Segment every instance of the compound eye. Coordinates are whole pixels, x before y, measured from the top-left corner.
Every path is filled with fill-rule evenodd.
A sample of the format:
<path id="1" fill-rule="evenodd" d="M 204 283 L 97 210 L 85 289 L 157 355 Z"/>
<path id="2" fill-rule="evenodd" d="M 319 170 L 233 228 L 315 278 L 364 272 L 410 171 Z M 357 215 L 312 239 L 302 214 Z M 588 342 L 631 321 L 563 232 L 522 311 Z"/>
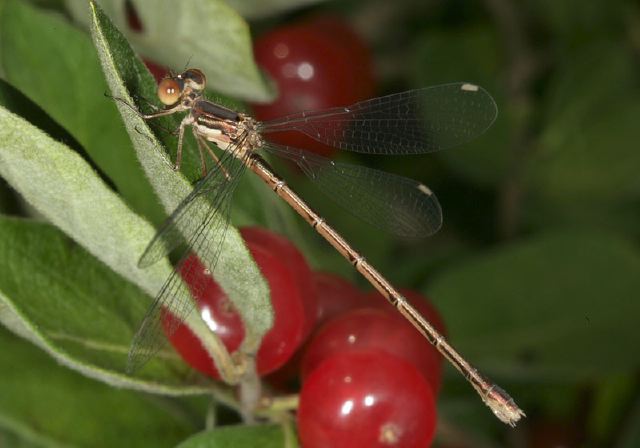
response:
<path id="1" fill-rule="evenodd" d="M 187 85 L 193 89 L 193 90 L 200 91 L 204 90 L 206 83 L 206 77 L 203 72 L 198 69 L 187 69 L 181 76 L 185 83 Z"/>
<path id="2" fill-rule="evenodd" d="M 176 103 L 180 99 L 182 91 L 181 85 L 173 78 L 164 78 L 158 85 L 157 95 L 161 102 L 166 105 L 171 105 Z"/>

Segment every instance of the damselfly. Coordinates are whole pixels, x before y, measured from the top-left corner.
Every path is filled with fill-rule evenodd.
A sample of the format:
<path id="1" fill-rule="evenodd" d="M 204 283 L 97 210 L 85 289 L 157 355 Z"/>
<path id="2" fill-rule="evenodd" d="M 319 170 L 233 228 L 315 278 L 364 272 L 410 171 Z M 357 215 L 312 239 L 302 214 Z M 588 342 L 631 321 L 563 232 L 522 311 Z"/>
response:
<path id="1" fill-rule="evenodd" d="M 483 133 L 494 121 L 498 110 L 492 98 L 482 87 L 467 83 L 450 83 L 367 100 L 349 106 L 294 114 L 278 119 L 262 122 L 209 101 L 202 96 L 207 79 L 199 69 L 189 69 L 178 75 L 167 77 L 158 84 L 158 95 L 165 108 L 149 114 L 139 114 L 146 120 L 186 111 L 178 130 L 178 143 L 175 167 L 180 167 L 185 129 L 190 126 L 197 142 L 203 167 L 203 177 L 172 214 L 146 249 L 140 261 L 140 266 L 147 266 L 162 258 L 184 241 L 179 230 L 183 221 L 197 219 L 197 231 L 186 239 L 187 247 L 205 258 L 205 265 L 214 267 L 221 248 L 204 237 L 202 230 L 216 221 L 216 231 L 222 238 L 225 231 L 231 195 L 245 169 L 250 169 L 280 196 L 344 257 L 457 369 L 463 374 L 498 418 L 513 426 L 524 414 L 507 393 L 478 373 L 407 301 L 398 291 L 295 193 L 270 167 L 258 152 L 263 151 L 292 161 L 322 190 L 328 193 L 334 200 L 373 225 L 403 236 L 425 236 L 435 233 L 441 225 L 442 215 L 438 200 L 426 186 L 413 180 L 360 166 L 340 163 L 303 150 L 278 145 L 267 141 L 268 134 L 283 131 L 297 131 L 336 148 L 368 154 L 422 154 L 462 144 Z M 129 356 L 129 366 L 139 367 L 155 354 L 164 341 L 161 319 L 163 310 L 169 310 L 181 322 L 194 310 L 195 304 L 182 284 L 176 269 L 159 293 L 136 334 Z M 206 197 L 210 205 L 206 213 L 199 212 L 194 205 L 201 197 Z M 207 152 L 216 160 L 217 168 L 206 173 L 205 156 Z M 219 159 L 209 146 L 210 141 L 224 152 Z"/>

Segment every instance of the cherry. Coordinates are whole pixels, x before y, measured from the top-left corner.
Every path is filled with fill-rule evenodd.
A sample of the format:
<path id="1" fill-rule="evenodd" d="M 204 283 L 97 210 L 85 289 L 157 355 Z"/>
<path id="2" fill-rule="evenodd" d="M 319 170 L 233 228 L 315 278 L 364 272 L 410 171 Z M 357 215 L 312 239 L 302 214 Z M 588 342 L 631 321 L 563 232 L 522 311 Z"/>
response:
<path id="1" fill-rule="evenodd" d="M 331 356 L 315 368 L 303 384 L 298 411 L 298 428 L 302 444 L 305 448 L 326 447 L 401 447 L 405 448 L 429 446 L 433 438 L 436 421 L 435 402 L 429 385 L 413 365 L 397 357 L 381 351 L 370 350 L 361 352 L 350 352 Z"/>
<path id="2" fill-rule="evenodd" d="M 268 72 L 277 85 L 278 91 L 278 98 L 270 104 L 264 105 L 257 104 L 253 105 L 256 118 L 263 121 L 302 111 L 349 105 L 372 96 L 374 84 L 370 56 L 364 44 L 345 22 L 336 17 L 326 16 L 278 28 L 259 37 L 254 44 L 254 52 L 257 63 Z M 268 136 L 269 139 L 281 144 L 313 150 L 322 154 L 329 155 L 333 153 L 334 149 L 298 132 L 282 132 Z"/>
<path id="3" fill-rule="evenodd" d="M 355 89 L 353 96 L 356 100 L 361 99 L 367 99 L 372 97 L 375 91 L 375 82 L 373 71 L 372 56 L 366 44 L 354 29 L 343 19 L 338 16 L 326 14 L 313 17 L 306 25 L 316 29 L 325 37 L 332 40 L 336 45 L 344 48 L 349 55 L 350 59 L 352 83 Z"/>
<path id="4" fill-rule="evenodd" d="M 435 396 L 440 388 L 442 373 L 442 367 L 441 356 L 429 342 L 400 316 L 392 311 L 372 308 L 362 308 L 347 312 L 327 322 L 315 335 L 306 348 L 301 365 L 301 372 L 303 380 L 307 377 L 326 359 L 338 353 L 358 352 L 363 350 L 376 349 L 396 356 L 414 365 L 429 383 Z"/>
<path id="5" fill-rule="evenodd" d="M 257 370 L 260 375 L 264 375 L 275 370 L 281 366 L 292 356 L 303 340 L 306 318 L 299 285 L 285 263 L 281 261 L 277 255 L 271 253 L 260 244 L 247 237 L 246 244 L 269 286 L 274 314 L 274 323 L 272 328 L 264 337 L 257 355 Z M 196 300 L 200 312 L 208 326 L 219 336 L 231 354 L 236 351 L 244 338 L 244 327 L 239 315 L 225 293 L 205 271 L 205 267 L 195 255 L 190 255 L 179 267 L 180 274 L 189 287 Z M 186 362 L 199 371 L 215 378 L 220 378 L 217 369 L 200 342 L 187 326 L 180 323 L 174 333 L 169 336 L 170 342 Z M 165 332 L 175 317 L 166 311 L 163 317 L 163 326 Z"/>
<path id="6" fill-rule="evenodd" d="M 335 274 L 323 272 L 313 272 L 312 276 L 317 293 L 317 325 L 319 326 L 334 317 L 352 309 L 369 306 L 369 299 L 359 290 L 350 283 Z"/>
<path id="7" fill-rule="evenodd" d="M 316 295 L 317 317 L 316 328 L 321 328 L 323 323 L 349 310 L 365 307 L 369 300 L 361 291 L 342 278 L 332 273 L 314 271 L 311 275 Z M 267 380 L 272 387 L 280 391 L 293 392 L 292 386 L 297 385 L 301 369 L 301 361 L 306 350 L 303 346 L 287 364 L 269 376 Z"/>
<path id="8" fill-rule="evenodd" d="M 133 32 L 139 34 L 144 33 L 144 26 L 135 6 L 131 0 L 125 0 L 124 5 L 124 10 L 128 28 Z M 153 75 L 157 82 L 163 79 L 169 71 L 165 67 L 158 64 L 145 58 L 142 59 L 144 63 Z"/>
<path id="9" fill-rule="evenodd" d="M 154 77 L 158 84 L 170 71 L 165 67 L 149 60 L 143 59 L 144 64 Z"/>
<path id="10" fill-rule="evenodd" d="M 302 253 L 288 240 L 282 236 L 263 228 L 254 226 L 240 228 L 240 232 L 243 238 L 247 241 L 251 241 L 262 246 L 273 254 L 277 255 L 281 262 L 289 269 L 298 285 L 302 298 L 305 314 L 304 338 L 306 338 L 313 328 L 316 322 L 318 311 L 318 307 L 316 289 L 313 279 L 311 270 Z"/>
<path id="11" fill-rule="evenodd" d="M 137 11 L 134 5 L 131 0 L 125 0 L 124 4 L 125 14 L 128 26 L 130 30 L 137 33 L 141 33 L 144 31 L 144 27 Z"/>

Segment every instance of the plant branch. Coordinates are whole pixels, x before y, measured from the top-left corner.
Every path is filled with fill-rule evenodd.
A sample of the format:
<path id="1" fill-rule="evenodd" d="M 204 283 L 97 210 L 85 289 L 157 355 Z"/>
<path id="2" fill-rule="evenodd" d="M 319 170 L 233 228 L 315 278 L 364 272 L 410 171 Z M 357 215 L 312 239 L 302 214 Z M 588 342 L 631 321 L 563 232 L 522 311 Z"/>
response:
<path id="1" fill-rule="evenodd" d="M 506 79 L 508 107 L 512 114 L 516 114 L 517 129 L 514 130 L 510 144 L 510 159 L 509 170 L 499 191 L 499 234 L 502 239 L 512 238 L 517 230 L 523 193 L 523 176 L 527 162 L 535 145 L 531 127 L 531 113 L 535 104 L 531 92 L 531 85 L 541 68 L 541 62 L 534 51 L 527 35 L 525 22 L 516 2 L 509 0 L 485 0 L 485 4 L 502 35 L 508 58 Z"/>

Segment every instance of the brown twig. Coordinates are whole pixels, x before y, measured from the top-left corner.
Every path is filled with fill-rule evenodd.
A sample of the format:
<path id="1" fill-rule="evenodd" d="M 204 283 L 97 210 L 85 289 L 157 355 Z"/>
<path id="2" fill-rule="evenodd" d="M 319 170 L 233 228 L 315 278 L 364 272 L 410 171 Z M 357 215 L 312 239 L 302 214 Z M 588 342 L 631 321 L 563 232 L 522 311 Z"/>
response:
<path id="1" fill-rule="evenodd" d="M 511 158 L 507 175 L 501 187 L 499 197 L 499 233 L 502 239 L 508 239 L 514 236 L 517 230 L 523 193 L 523 179 L 524 169 L 534 147 L 534 141 L 530 117 L 534 104 L 534 100 L 531 91 L 531 84 L 540 71 L 541 63 L 533 49 L 526 32 L 526 27 L 517 3 L 510 0 L 484 0 L 486 5 L 502 35 L 509 62 L 508 63 L 506 80 L 508 101 L 508 109 L 519 114 L 517 122 L 519 126 L 513 133 L 513 137 L 509 145 Z"/>

